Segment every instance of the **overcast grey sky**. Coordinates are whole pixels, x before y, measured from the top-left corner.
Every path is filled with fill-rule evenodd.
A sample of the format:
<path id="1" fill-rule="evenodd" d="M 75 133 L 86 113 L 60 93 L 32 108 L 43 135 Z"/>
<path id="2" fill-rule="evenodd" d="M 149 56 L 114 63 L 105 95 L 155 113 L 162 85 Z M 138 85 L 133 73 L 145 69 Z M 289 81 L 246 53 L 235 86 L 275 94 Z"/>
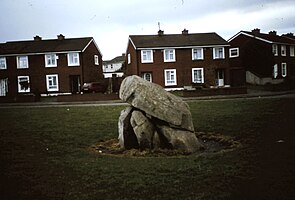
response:
<path id="1" fill-rule="evenodd" d="M 171 34 L 180 33 L 185 27 L 191 33 L 212 32 L 216 32 L 226 40 L 241 30 L 251 30 L 254 28 L 260 28 L 262 32 L 268 32 L 272 30 L 276 30 L 280 34 L 292 32 L 295 33 L 295 0 L 45 0 L 0 0 L 1 15 L 0 22 L 0 42 L 23 40 L 30 40 L 36 35 L 40 36 L 44 39 L 50 39 L 55 38 L 60 33 L 66 36 L 66 38 L 75 37 L 86 37 L 90 36 L 94 38 L 103 55 L 104 60 L 111 59 L 125 52 L 127 45 L 129 35 L 140 34 L 156 34 L 158 30 L 158 21 L 165 34 Z"/>

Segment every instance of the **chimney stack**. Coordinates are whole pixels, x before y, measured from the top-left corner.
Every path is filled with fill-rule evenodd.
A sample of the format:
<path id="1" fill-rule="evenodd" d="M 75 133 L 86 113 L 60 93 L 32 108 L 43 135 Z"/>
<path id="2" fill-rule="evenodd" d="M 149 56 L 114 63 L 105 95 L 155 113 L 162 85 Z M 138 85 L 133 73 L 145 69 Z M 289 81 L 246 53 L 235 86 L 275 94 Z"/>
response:
<path id="1" fill-rule="evenodd" d="M 277 35 L 277 32 L 275 31 L 271 31 L 270 30 L 269 35 L 275 35 L 273 36 Z"/>
<path id="2" fill-rule="evenodd" d="M 256 28 L 251 31 L 254 35 L 256 35 L 260 34 L 260 29 Z"/>
<path id="3" fill-rule="evenodd" d="M 158 33 L 159 37 L 160 36 L 164 35 L 164 31 L 163 30 L 159 30 Z"/>
<path id="4" fill-rule="evenodd" d="M 34 41 L 41 41 L 42 39 L 43 38 L 37 35 L 34 37 Z"/>
<path id="5" fill-rule="evenodd" d="M 182 35 L 188 35 L 188 31 L 189 30 L 185 29 L 182 31 Z"/>
<path id="6" fill-rule="evenodd" d="M 59 35 L 57 35 L 58 40 L 64 40 L 65 38 L 65 36 L 61 34 Z"/>

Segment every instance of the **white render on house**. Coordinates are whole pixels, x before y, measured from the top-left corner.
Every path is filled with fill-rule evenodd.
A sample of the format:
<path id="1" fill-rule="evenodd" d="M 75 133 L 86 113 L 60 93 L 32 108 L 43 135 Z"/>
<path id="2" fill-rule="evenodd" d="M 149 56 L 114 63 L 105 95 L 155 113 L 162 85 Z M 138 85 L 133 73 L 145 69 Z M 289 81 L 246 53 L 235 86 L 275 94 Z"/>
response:
<path id="1" fill-rule="evenodd" d="M 122 77 L 124 74 L 121 70 L 125 61 L 125 54 L 122 54 L 122 56 L 118 56 L 111 60 L 105 61 L 103 61 L 103 72 L 104 78 L 110 78 L 114 76 L 117 77 Z"/>

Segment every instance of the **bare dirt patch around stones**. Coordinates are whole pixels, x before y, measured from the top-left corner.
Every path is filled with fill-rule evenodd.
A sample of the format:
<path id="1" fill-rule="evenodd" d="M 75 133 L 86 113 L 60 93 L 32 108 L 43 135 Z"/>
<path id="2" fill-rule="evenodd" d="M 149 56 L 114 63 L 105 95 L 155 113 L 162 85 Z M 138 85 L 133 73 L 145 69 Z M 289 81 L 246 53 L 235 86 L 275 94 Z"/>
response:
<path id="1" fill-rule="evenodd" d="M 241 143 L 228 136 L 220 134 L 213 133 L 197 132 L 196 135 L 203 147 L 201 151 L 194 153 L 189 153 L 184 151 L 169 149 L 144 150 L 137 149 L 133 149 L 127 150 L 120 147 L 118 139 L 112 139 L 104 141 L 100 141 L 96 144 L 90 146 L 89 149 L 92 152 L 96 154 L 103 155 L 127 157 L 165 157 L 178 156 L 197 155 L 201 155 L 214 154 L 214 153 L 230 151 L 235 149 L 241 147 Z"/>

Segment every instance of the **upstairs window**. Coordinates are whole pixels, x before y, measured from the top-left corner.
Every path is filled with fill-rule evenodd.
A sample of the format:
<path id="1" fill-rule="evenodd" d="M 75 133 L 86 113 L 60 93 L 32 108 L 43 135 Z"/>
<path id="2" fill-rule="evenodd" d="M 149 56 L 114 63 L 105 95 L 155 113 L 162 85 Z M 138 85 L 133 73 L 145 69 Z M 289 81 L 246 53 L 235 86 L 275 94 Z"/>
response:
<path id="1" fill-rule="evenodd" d="M 18 92 L 21 93 L 30 92 L 30 87 L 29 76 L 18 76 Z"/>
<path id="2" fill-rule="evenodd" d="M 192 71 L 192 82 L 195 83 L 204 83 L 204 73 L 203 68 L 193 68 Z"/>
<path id="3" fill-rule="evenodd" d="M 290 46 L 290 56 L 293 57 L 295 56 L 294 50 L 294 46 Z"/>
<path id="4" fill-rule="evenodd" d="M 175 49 L 165 49 L 164 52 L 164 62 L 175 62 L 176 58 L 175 60 Z"/>
<path id="5" fill-rule="evenodd" d="M 165 82 L 165 86 L 170 86 L 177 85 L 176 73 L 176 69 L 166 69 L 168 70 L 164 70 Z"/>
<path id="6" fill-rule="evenodd" d="M 94 55 L 94 63 L 95 65 L 99 65 L 99 59 L 98 55 Z"/>
<path id="7" fill-rule="evenodd" d="M 287 64 L 286 63 L 282 63 L 281 68 L 282 73 L 282 77 L 286 77 L 287 75 Z"/>
<path id="8" fill-rule="evenodd" d="M 213 59 L 224 59 L 225 58 L 224 51 L 224 47 L 216 47 L 214 48 L 213 49 Z"/>
<path id="9" fill-rule="evenodd" d="M 46 54 L 45 57 L 45 67 L 57 67 L 57 58 L 56 54 Z"/>
<path id="10" fill-rule="evenodd" d="M 281 45 L 281 54 L 282 56 L 286 56 L 286 46 L 285 45 Z"/>
<path id="11" fill-rule="evenodd" d="M 17 56 L 17 68 L 20 69 L 29 68 L 28 60 L 28 56 Z"/>
<path id="12" fill-rule="evenodd" d="M 127 61 L 129 65 L 131 62 L 131 54 L 128 54 L 127 57 Z"/>
<path id="13" fill-rule="evenodd" d="M 229 52 L 230 58 L 237 57 L 239 57 L 239 48 L 232 48 L 228 50 L 230 51 Z"/>
<path id="14" fill-rule="evenodd" d="M 7 69 L 6 61 L 6 57 L 0 57 L 0 70 L 3 69 Z"/>
<path id="15" fill-rule="evenodd" d="M 273 44 L 272 47 L 272 51 L 274 56 L 278 56 L 278 45 L 277 44 Z"/>
<path id="16" fill-rule="evenodd" d="M 204 59 L 203 52 L 203 48 L 195 48 L 193 49 L 192 50 L 192 60 L 203 60 Z"/>
<path id="17" fill-rule="evenodd" d="M 141 62 L 144 63 L 152 63 L 153 61 L 153 54 L 152 50 L 142 50 L 141 53 Z"/>
<path id="18" fill-rule="evenodd" d="M 79 60 L 79 53 L 75 52 L 73 53 L 69 53 L 67 54 L 68 62 L 68 66 L 78 66 L 80 65 Z"/>

